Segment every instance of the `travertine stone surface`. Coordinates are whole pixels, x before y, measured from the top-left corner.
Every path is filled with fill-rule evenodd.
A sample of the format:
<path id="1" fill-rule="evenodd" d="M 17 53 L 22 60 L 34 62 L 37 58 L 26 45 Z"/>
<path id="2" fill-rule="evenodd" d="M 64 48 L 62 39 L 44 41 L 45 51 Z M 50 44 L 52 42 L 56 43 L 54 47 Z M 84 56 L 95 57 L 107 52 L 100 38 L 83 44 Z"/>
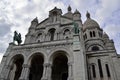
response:
<path id="1" fill-rule="evenodd" d="M 82 23 L 81 16 L 80 12 L 77 10 L 74 12 L 72 12 L 72 9 L 69 5 L 68 9 L 68 13 L 62 14 L 62 10 L 56 7 L 50 11 L 49 12 L 49 17 L 39 23 L 38 19 L 36 18 L 31 21 L 31 24 L 27 34 L 26 34 L 25 38 L 25 42 L 19 46 L 13 43 L 10 43 L 3 57 L 2 61 L 0 65 L 0 80 L 119 80 L 120 78 L 120 56 L 117 54 L 115 49 L 113 40 L 110 40 L 108 35 L 105 33 L 103 33 L 103 31 L 98 23 L 90 17 L 90 13 L 87 12 L 86 16 L 87 16 L 86 22 Z M 80 32 L 77 34 L 75 34 L 73 29 L 74 27 L 73 22 L 77 23 Z M 102 73 L 103 77 L 100 76 L 100 73 Z M 106 65 L 108 65 L 108 69 L 107 70 Z M 100 63 L 97 62 L 100 60 Z"/>

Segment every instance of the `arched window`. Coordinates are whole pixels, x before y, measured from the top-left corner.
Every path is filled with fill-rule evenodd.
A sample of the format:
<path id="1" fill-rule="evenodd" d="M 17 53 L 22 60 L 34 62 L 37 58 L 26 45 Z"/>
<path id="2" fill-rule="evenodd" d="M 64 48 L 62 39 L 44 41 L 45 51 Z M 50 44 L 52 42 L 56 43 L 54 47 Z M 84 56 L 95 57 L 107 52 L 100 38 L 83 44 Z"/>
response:
<path id="1" fill-rule="evenodd" d="M 52 21 L 55 22 L 57 21 L 57 15 L 58 15 L 57 11 L 55 11 L 53 12 Z"/>
<path id="2" fill-rule="evenodd" d="M 50 41 L 53 41 L 54 40 L 55 30 L 53 27 L 52 29 L 51 29 L 48 31 L 50 35 Z"/>
<path id="3" fill-rule="evenodd" d="M 70 33 L 69 29 L 66 29 L 63 34 L 66 35 L 68 35 Z"/>
<path id="4" fill-rule="evenodd" d="M 39 33 L 37 36 L 37 41 L 40 42 L 41 42 L 42 34 L 43 33 Z"/>
<path id="5" fill-rule="evenodd" d="M 95 37 L 95 31 L 93 31 L 93 37 Z"/>
<path id="6" fill-rule="evenodd" d="M 99 47 L 95 46 L 93 46 L 92 49 L 92 51 L 98 51 L 99 49 Z"/>
<path id="7" fill-rule="evenodd" d="M 87 35 L 85 33 L 85 39 L 87 39 Z"/>
<path id="8" fill-rule="evenodd" d="M 110 72 L 108 64 L 105 64 L 107 75 L 108 77 L 112 76 L 110 74 Z"/>
<path id="9" fill-rule="evenodd" d="M 68 39 L 70 35 L 70 33 L 69 29 L 65 29 L 67 30 L 64 30 L 63 36 L 64 34 L 64 39 Z"/>
<path id="10" fill-rule="evenodd" d="M 101 61 L 102 60 L 98 59 L 98 64 L 99 72 L 101 79 L 103 76 L 103 72 L 102 68 Z"/>
<path id="11" fill-rule="evenodd" d="M 92 68 L 93 78 L 97 78 L 96 77 L 95 65 L 93 63 Z"/>
<path id="12" fill-rule="evenodd" d="M 90 30 L 90 37 L 92 37 L 92 32 Z"/>

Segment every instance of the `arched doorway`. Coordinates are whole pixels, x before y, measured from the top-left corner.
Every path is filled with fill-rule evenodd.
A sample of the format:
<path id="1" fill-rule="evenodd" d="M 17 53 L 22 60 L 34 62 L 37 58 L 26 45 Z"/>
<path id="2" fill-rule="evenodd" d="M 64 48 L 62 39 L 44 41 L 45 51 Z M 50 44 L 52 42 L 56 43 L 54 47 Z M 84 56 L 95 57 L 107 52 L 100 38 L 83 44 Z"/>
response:
<path id="1" fill-rule="evenodd" d="M 42 55 L 40 54 L 35 54 L 32 59 L 31 62 L 31 64 L 29 76 L 29 80 L 41 80 L 43 72 L 43 64 L 44 60 Z"/>
<path id="2" fill-rule="evenodd" d="M 22 66 L 24 61 L 24 59 L 22 55 L 17 55 L 13 57 L 12 67 L 10 71 L 9 78 L 11 80 L 19 80 L 22 70 Z"/>
<path id="3" fill-rule="evenodd" d="M 68 57 L 67 59 L 66 55 L 62 54 L 58 54 L 54 57 L 53 61 L 52 74 L 52 80 L 67 80 L 68 76 L 68 63 L 67 65 L 68 61 Z"/>

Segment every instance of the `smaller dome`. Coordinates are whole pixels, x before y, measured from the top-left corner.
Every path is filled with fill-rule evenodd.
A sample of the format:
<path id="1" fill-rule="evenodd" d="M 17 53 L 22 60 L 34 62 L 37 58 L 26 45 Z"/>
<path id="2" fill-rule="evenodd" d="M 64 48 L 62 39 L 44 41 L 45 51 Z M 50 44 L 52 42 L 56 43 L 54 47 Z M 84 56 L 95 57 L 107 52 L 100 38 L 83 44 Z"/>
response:
<path id="1" fill-rule="evenodd" d="M 72 10 L 70 4 L 68 7 L 68 12 L 63 15 L 64 16 L 71 19 L 73 18 L 73 13 L 70 11 Z"/>
<path id="2" fill-rule="evenodd" d="M 95 28 L 100 28 L 98 23 L 94 20 L 90 18 L 90 13 L 86 12 L 88 13 L 86 15 L 87 19 L 84 23 L 83 26 L 83 30 Z"/>
<path id="3" fill-rule="evenodd" d="M 76 9 L 77 10 L 73 13 L 76 14 L 80 14 L 80 12 Z"/>

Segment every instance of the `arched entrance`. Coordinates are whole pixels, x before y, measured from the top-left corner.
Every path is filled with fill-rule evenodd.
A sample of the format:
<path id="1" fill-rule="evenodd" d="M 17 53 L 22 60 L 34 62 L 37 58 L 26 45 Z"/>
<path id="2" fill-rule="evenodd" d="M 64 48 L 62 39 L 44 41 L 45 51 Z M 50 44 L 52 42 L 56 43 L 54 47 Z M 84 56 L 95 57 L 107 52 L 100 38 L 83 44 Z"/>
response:
<path id="1" fill-rule="evenodd" d="M 40 54 L 35 54 L 32 59 L 31 62 L 31 64 L 29 76 L 29 80 L 41 80 L 43 72 L 43 64 L 44 60 L 42 55 Z"/>
<path id="2" fill-rule="evenodd" d="M 52 74 L 52 80 L 67 80 L 68 76 L 68 63 L 67 65 L 68 61 L 68 57 L 67 59 L 66 55 L 62 54 L 58 54 L 54 57 L 53 61 Z"/>
<path id="3" fill-rule="evenodd" d="M 22 55 L 17 55 L 15 56 L 14 56 L 12 64 L 12 67 L 10 71 L 9 78 L 11 80 L 19 80 L 22 70 L 22 66 L 24 61 L 24 59 Z"/>

